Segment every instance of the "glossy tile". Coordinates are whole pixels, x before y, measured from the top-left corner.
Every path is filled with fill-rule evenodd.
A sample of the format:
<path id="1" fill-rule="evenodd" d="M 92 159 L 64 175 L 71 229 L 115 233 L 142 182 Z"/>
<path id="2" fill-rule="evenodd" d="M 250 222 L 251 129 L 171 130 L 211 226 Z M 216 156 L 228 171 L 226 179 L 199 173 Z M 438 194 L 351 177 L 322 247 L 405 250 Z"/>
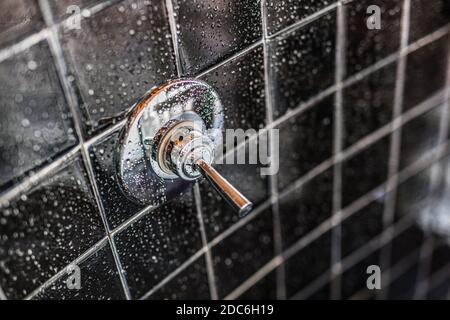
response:
<path id="1" fill-rule="evenodd" d="M 276 270 L 271 272 L 260 280 L 245 292 L 237 299 L 241 300 L 276 300 L 277 298 Z"/>
<path id="2" fill-rule="evenodd" d="M 288 0 L 284 1 L 274 0 L 266 0 L 267 27 L 267 31 L 269 35 L 273 34 L 280 31 L 285 28 L 290 26 L 295 23 L 302 20 L 337 2 L 337 0 L 304 0 L 300 1 L 296 0 Z"/>
<path id="3" fill-rule="evenodd" d="M 257 130 L 265 126 L 266 120 L 264 73 L 264 62 L 262 45 L 245 54 L 224 64 L 204 75 L 200 79 L 211 85 L 218 93 L 223 105 L 225 118 L 224 129 L 253 129 Z"/>
<path id="4" fill-rule="evenodd" d="M 283 248 L 286 249 L 307 234 L 316 228 L 327 219 L 331 217 L 332 211 L 333 187 L 333 172 L 330 168 L 299 188 L 295 189 L 289 194 L 279 200 L 279 212 L 281 225 Z"/>
<path id="5" fill-rule="evenodd" d="M 46 300 L 121 300 L 125 299 L 124 292 L 122 286 L 112 253 L 108 243 L 92 254 L 80 263 L 76 265 L 72 263 L 71 268 L 67 268 L 64 274 L 53 284 L 36 295 L 33 299 Z M 80 288 L 73 287 L 76 283 L 75 278 L 76 274 L 75 267 L 79 267 L 80 283 Z"/>
<path id="6" fill-rule="evenodd" d="M 441 119 L 442 106 L 437 106 L 424 114 L 414 119 L 403 126 L 402 131 L 400 154 L 400 169 L 403 169 L 428 155 L 438 144 L 439 134 L 439 126 Z"/>
<path id="7" fill-rule="evenodd" d="M 129 287 L 133 298 L 140 298 L 178 267 L 187 260 L 201 248 L 201 239 L 195 206 L 192 194 L 187 194 L 182 197 L 177 198 L 155 210 L 149 212 L 143 217 L 124 229 L 114 237 L 116 245 Z"/>
<path id="8" fill-rule="evenodd" d="M 280 133 L 279 164 L 278 183 L 279 189 L 282 190 L 292 183 L 323 162 L 331 158 L 333 145 L 333 117 L 334 103 L 333 96 L 325 99 L 309 109 L 295 116 L 290 118 L 285 122 L 278 126 Z"/>
<path id="9" fill-rule="evenodd" d="M 50 174 L 28 191 L 0 209 L 0 279 L 0 284 L 7 297 L 11 299 L 22 298 L 38 287 L 105 236 L 105 231 L 81 158 L 77 157 L 63 166 L 57 171 Z"/>
<path id="10" fill-rule="evenodd" d="M 176 76 L 175 65 L 172 43 L 168 20 L 163 0 L 159 0 L 152 3 L 143 1 L 139 7 L 133 0 L 125 0 L 81 21 L 81 29 L 75 29 L 65 33 L 61 29 L 63 48 L 68 64 L 69 79 L 72 83 L 77 94 L 85 129 L 88 136 L 113 123 L 124 115 L 138 98 L 154 86 Z"/>
<path id="11" fill-rule="evenodd" d="M 373 73 L 343 90 L 343 104 L 344 142 L 344 147 L 348 147 L 355 143 L 364 137 L 382 127 L 390 122 L 392 118 L 395 91 L 396 73 L 397 64 L 393 63 Z"/>
<path id="12" fill-rule="evenodd" d="M 342 206 L 345 207 L 349 205 L 354 201 L 386 182 L 388 171 L 388 163 L 390 151 L 390 136 L 386 136 L 380 140 L 343 162 L 342 167 Z"/>
<path id="13" fill-rule="evenodd" d="M 383 232 L 383 219 L 384 199 L 380 199 L 371 203 L 349 217 L 342 222 L 341 241 L 341 254 L 343 258 L 349 255 L 353 252 L 361 248 Z"/>
<path id="14" fill-rule="evenodd" d="M 445 0 L 411 0 L 410 27 L 409 43 L 414 42 L 441 28 L 450 23 L 450 3 Z"/>
<path id="15" fill-rule="evenodd" d="M 44 26 L 44 22 L 38 5 L 38 1 L 16 0 L 4 0 L 0 2 L 0 19 L 1 23 L 0 38 L 0 47 L 5 47 L 23 39 L 27 36 L 42 29 Z"/>
<path id="16" fill-rule="evenodd" d="M 237 0 L 233 1 L 219 0 L 212 2 L 207 2 L 196 0 L 173 0 L 173 4 L 177 26 L 177 31 L 179 43 L 179 52 L 184 75 L 194 75 L 256 42 L 262 38 L 260 0 Z"/>
<path id="17" fill-rule="evenodd" d="M 374 64 L 384 58 L 396 52 L 400 46 L 400 29 L 402 13 L 403 0 L 359 0 L 357 1 L 352 1 L 344 6 L 347 23 L 346 51 L 347 67 L 347 76 L 350 76 Z M 379 17 L 377 14 L 373 9 L 379 10 Z M 372 15 L 376 20 L 371 20 Z"/>
<path id="18" fill-rule="evenodd" d="M 380 266 L 380 253 L 377 249 L 377 251 L 371 253 L 351 267 L 344 272 L 341 277 L 341 299 L 346 300 L 352 298 L 354 295 L 359 294 L 363 291 L 370 291 L 367 287 L 367 283 L 368 279 L 373 273 L 371 272 L 367 272 L 369 266 Z"/>
<path id="19" fill-rule="evenodd" d="M 289 110 L 298 107 L 300 103 L 308 100 L 333 85 L 335 78 L 335 63 L 336 13 L 334 9 L 333 11 L 287 35 L 272 40 L 269 44 L 269 51 L 270 73 L 273 90 L 273 111 L 275 119 L 286 113 Z"/>
<path id="20" fill-rule="evenodd" d="M 445 87 L 446 81 L 448 55 L 449 45 L 449 36 L 447 35 L 419 49 L 408 55 L 407 62 L 403 108 L 403 111 L 407 111 L 425 101 L 432 96 L 437 93 Z"/>
<path id="21" fill-rule="evenodd" d="M 219 298 L 223 298 L 244 281 L 251 276 L 273 258 L 274 254 L 272 218 L 272 211 L 269 209 L 261 213 L 238 230 L 213 247 L 211 251 L 216 278 L 216 282 Z"/>
<path id="22" fill-rule="evenodd" d="M 261 175 L 261 164 L 228 164 L 216 164 L 214 167 L 234 186 L 252 202 L 255 208 L 263 204 L 263 202 L 269 198 L 269 177 Z M 230 227 L 240 219 L 239 215 L 235 212 L 231 206 L 223 200 L 223 199 L 211 185 L 208 181 L 204 180 L 200 184 L 200 191 L 203 219 L 205 227 L 206 236 L 209 241 Z M 248 143 L 238 148 L 234 154 L 236 156 L 237 151 L 245 153 L 247 160 L 248 158 L 250 147 Z"/>
<path id="23" fill-rule="evenodd" d="M 137 203 L 127 197 L 122 191 L 116 176 L 116 170 L 115 153 L 117 152 L 118 136 L 119 132 L 117 131 L 108 135 L 94 144 L 89 149 L 89 154 L 92 164 L 94 174 L 108 225 L 111 230 L 117 227 L 135 214 L 145 208 L 145 206 Z"/>
<path id="24" fill-rule="evenodd" d="M 77 139 L 74 129 L 70 111 L 64 96 L 53 61 L 48 44 L 44 42 L 40 42 L 30 48 L 0 63 L 0 108 L 2 112 L 0 119 L 0 190 L 3 190 L 17 182 L 32 170 L 43 166 L 68 149 L 76 145 Z"/>
<path id="25" fill-rule="evenodd" d="M 202 256 L 193 263 L 179 274 L 178 274 L 164 286 L 148 297 L 149 300 L 207 300 L 211 299 L 207 274 L 205 257 Z"/>
<path id="26" fill-rule="evenodd" d="M 320 276 L 329 270 L 331 261 L 330 262 L 331 252 L 331 235 L 329 231 L 302 249 L 298 252 L 286 262 L 286 283 L 287 297 L 289 298 L 293 296 L 303 289 L 304 289 Z"/>

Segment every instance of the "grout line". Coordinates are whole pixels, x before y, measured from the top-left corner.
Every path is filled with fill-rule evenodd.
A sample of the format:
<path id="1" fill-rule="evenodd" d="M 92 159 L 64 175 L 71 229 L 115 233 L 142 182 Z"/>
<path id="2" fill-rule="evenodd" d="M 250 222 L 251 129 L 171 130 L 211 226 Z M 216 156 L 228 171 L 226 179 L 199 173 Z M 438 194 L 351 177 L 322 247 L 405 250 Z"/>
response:
<path id="1" fill-rule="evenodd" d="M 304 300 L 311 296 L 315 293 L 322 287 L 327 284 L 330 280 L 331 275 L 330 270 L 327 270 L 326 272 L 317 278 L 303 289 L 302 289 L 291 297 L 290 300 Z"/>
<path id="2" fill-rule="evenodd" d="M 286 36 L 307 25 L 313 22 L 337 8 L 340 4 L 339 2 L 336 2 L 301 20 L 272 34 L 267 36 L 268 40 L 272 40 L 276 38 L 281 38 Z"/>
<path id="3" fill-rule="evenodd" d="M 205 253 L 207 249 L 204 246 L 181 265 L 174 271 L 172 272 L 154 287 L 142 296 L 139 300 L 145 300 L 158 290 L 161 288 L 192 264 L 193 262 L 199 258 Z"/>
<path id="4" fill-rule="evenodd" d="M 176 22 L 173 4 L 171 0 L 165 0 L 166 8 L 168 16 L 170 30 L 171 32 L 173 47 L 176 64 L 178 78 L 182 76 L 182 66 L 179 49 L 178 44 L 177 24 Z"/>
<path id="5" fill-rule="evenodd" d="M 7 300 L 7 298 L 2 288 L 1 287 L 0 285 L 0 300 Z"/>
<path id="6" fill-rule="evenodd" d="M 261 15 L 263 35 L 264 74 L 266 111 L 267 125 L 270 126 L 273 122 L 273 101 L 270 80 L 270 51 L 267 39 L 268 38 L 267 19 L 267 5 L 266 0 L 261 0 Z M 269 175 L 269 183 L 273 221 L 273 227 L 274 249 L 275 256 L 281 255 L 283 249 L 282 246 L 282 229 L 279 209 L 278 178 L 276 174 Z M 286 300 L 286 284 L 285 265 L 280 264 L 276 272 L 276 284 L 277 300 Z M 279 155 L 275 153 L 276 148 L 274 139 L 272 134 L 272 130 L 269 131 L 270 157 L 270 163 L 277 168 L 279 167 Z"/>
<path id="7" fill-rule="evenodd" d="M 107 242 L 107 237 L 105 236 L 95 244 L 71 262 L 64 267 L 49 279 L 47 280 L 37 288 L 27 295 L 24 299 L 29 300 L 31 299 L 39 293 L 49 287 L 53 284 L 64 275 L 68 266 L 73 265 L 78 265 L 85 261 L 89 257 L 105 246 Z"/>
<path id="8" fill-rule="evenodd" d="M 441 284 L 443 283 L 441 282 L 448 280 L 448 279 L 450 276 L 450 263 L 447 263 L 447 264 L 435 272 L 434 272 L 433 276 L 432 274 L 429 281 L 430 283 L 430 288 L 433 289 L 437 286 Z"/>
<path id="9" fill-rule="evenodd" d="M 397 189 L 398 181 L 396 181 L 397 177 L 397 172 L 399 168 L 401 143 L 401 134 L 402 130 L 401 126 L 396 127 L 396 122 L 402 115 L 405 78 L 407 59 L 407 55 L 402 53 L 407 52 L 409 38 L 410 18 L 410 0 L 404 0 L 403 4 L 401 26 L 400 53 L 397 69 L 395 93 L 393 113 L 393 131 L 391 135 L 390 154 L 389 158 L 388 177 L 392 179 L 392 183 L 387 188 L 392 191 L 387 195 L 383 214 L 383 227 L 385 229 L 393 223 L 396 205 Z M 390 282 L 389 277 L 390 277 L 389 268 L 391 261 L 390 257 L 392 248 L 390 243 L 382 250 L 380 262 L 382 269 L 388 269 L 382 281 Z M 381 291 L 378 297 L 384 300 L 388 293 L 388 289 Z M 387 288 L 383 282 L 382 286 Z"/>
<path id="10" fill-rule="evenodd" d="M 28 37 L 23 40 L 16 43 L 9 47 L 0 50 L 0 63 L 15 56 L 15 55 L 19 54 L 27 49 L 48 38 L 50 32 L 46 29 L 44 29 Z"/>
<path id="11" fill-rule="evenodd" d="M 414 293 L 413 300 L 421 300 L 425 297 L 429 287 L 429 274 L 431 266 L 431 262 L 432 254 L 434 246 L 434 239 L 429 232 L 424 232 L 427 236 L 426 240 L 424 240 L 419 250 L 419 261 L 420 259 L 418 270 L 416 277 Z M 427 210 L 431 209 L 429 204 Z"/>
<path id="12" fill-rule="evenodd" d="M 127 299 L 130 299 L 130 292 L 124 274 L 115 244 L 110 234 L 108 224 L 95 178 L 91 162 L 90 161 L 88 151 L 84 143 L 82 121 L 78 112 L 76 100 L 66 77 L 67 67 L 64 59 L 63 52 L 59 39 L 57 25 L 54 24 L 53 16 L 51 10 L 48 0 L 39 0 L 39 5 L 49 32 L 49 42 L 52 53 L 53 53 L 60 80 L 63 85 L 65 95 L 68 101 L 74 122 L 76 131 L 81 145 L 81 153 L 92 188 L 100 215 L 104 225 L 107 236 L 112 252 L 115 263 L 124 292 Z"/>
<path id="13" fill-rule="evenodd" d="M 214 300 L 218 300 L 218 291 L 216 285 L 216 279 L 215 275 L 210 247 L 207 240 L 204 222 L 203 218 L 203 214 L 200 190 L 198 181 L 194 185 L 194 195 L 196 206 L 196 208 L 199 224 L 201 236 L 203 246 L 206 250 L 205 256 L 208 281 L 211 299 Z"/>
<path id="14" fill-rule="evenodd" d="M 332 222 L 331 259 L 331 276 L 333 280 L 331 284 L 331 300 L 337 300 L 341 299 L 341 281 L 340 277 L 341 269 L 341 238 L 342 229 L 341 224 L 342 216 L 342 153 L 344 134 L 343 93 L 343 83 L 346 71 L 346 25 L 345 8 L 342 3 L 338 3 L 336 14 L 337 18 L 336 61 L 336 70 L 335 81 L 337 89 L 335 95 L 334 128 L 334 148 L 333 153 L 336 161 L 333 171 L 333 201 L 332 205 L 333 209 Z"/>
<path id="15" fill-rule="evenodd" d="M 93 145 L 109 135 L 115 132 L 120 130 L 125 124 L 127 120 L 128 119 L 124 119 L 107 128 L 103 131 L 97 135 L 85 141 L 84 144 L 87 148 L 91 147 Z"/>

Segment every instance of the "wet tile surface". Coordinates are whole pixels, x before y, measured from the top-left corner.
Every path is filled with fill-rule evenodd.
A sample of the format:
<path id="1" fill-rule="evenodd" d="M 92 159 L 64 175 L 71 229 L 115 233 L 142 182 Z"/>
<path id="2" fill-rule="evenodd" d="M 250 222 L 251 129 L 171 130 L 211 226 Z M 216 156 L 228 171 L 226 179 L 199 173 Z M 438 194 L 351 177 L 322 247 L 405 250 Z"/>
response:
<path id="1" fill-rule="evenodd" d="M 222 65 L 203 76 L 200 79 L 211 85 L 218 93 L 223 105 L 225 118 L 224 129 L 253 129 L 257 130 L 265 126 L 266 119 L 266 115 L 264 83 L 264 67 L 263 48 L 260 46 L 244 55 Z"/>
<path id="2" fill-rule="evenodd" d="M 101 3 L 106 2 L 103 0 L 48 0 L 49 4 L 53 14 L 59 20 L 71 18 L 67 25 L 68 29 L 77 27 L 78 20 L 74 15 L 80 14 L 84 16 L 89 16 L 88 12 L 84 10 Z"/>
<path id="3" fill-rule="evenodd" d="M 31 170 L 50 162 L 58 155 L 76 144 L 77 140 L 72 121 L 70 111 L 63 94 L 47 42 L 40 42 L 29 49 L 0 63 L 0 108 L 2 112 L 0 119 L 0 191 L 5 189 Z"/>
<path id="4" fill-rule="evenodd" d="M 323 90 L 333 85 L 335 74 L 335 54 L 336 22 L 335 9 L 332 12 L 283 37 L 272 40 L 269 44 L 269 56 L 274 106 L 273 108 L 274 118 L 277 118 L 286 113 L 287 110 L 296 108 L 302 102 L 304 102 L 318 94 Z"/>
<path id="5" fill-rule="evenodd" d="M 260 0 L 238 0 L 234 1 L 218 0 L 211 2 L 183 0 L 174 0 L 174 7 L 179 43 L 179 51 L 184 75 L 191 75 L 196 74 L 203 70 L 258 41 L 262 37 Z"/>
<path id="6" fill-rule="evenodd" d="M 295 190 L 283 198 L 279 199 L 279 211 L 281 223 L 283 248 L 286 249 L 307 234 L 316 228 L 327 219 L 331 217 L 332 211 L 333 185 L 333 171 L 329 169 Z"/>
<path id="7" fill-rule="evenodd" d="M 103 10 L 87 19 L 81 20 L 81 29 L 65 33 L 62 40 L 64 52 L 69 65 L 69 76 L 75 88 L 81 109 L 87 136 L 113 123 L 133 106 L 134 101 L 154 86 L 176 76 L 173 50 L 169 25 L 164 5 L 164 1 L 160 0 L 153 4 L 144 1 L 144 5 L 138 6 L 131 0 L 127 0 Z"/>
<path id="8" fill-rule="evenodd" d="M 346 54 L 347 64 L 347 76 L 350 76 L 370 66 L 398 50 L 400 45 L 400 29 L 403 1 L 401 0 L 358 0 L 349 3 L 344 6 L 346 14 L 347 24 Z M 372 15 L 375 19 L 369 20 Z M 376 10 L 379 10 L 379 18 Z"/>
<path id="9" fill-rule="evenodd" d="M 342 165 L 342 206 L 345 207 L 372 190 L 386 182 L 388 171 L 388 164 L 390 149 L 390 137 L 387 136 L 353 156 L 349 159 L 344 161 Z"/>
<path id="10" fill-rule="evenodd" d="M 245 292 L 237 299 L 242 300 L 276 300 L 277 298 L 276 287 L 277 289 L 276 278 L 276 271 L 272 271 L 267 275 L 260 280 Z"/>
<path id="11" fill-rule="evenodd" d="M 209 290 L 209 286 L 206 268 L 206 264 L 204 256 L 202 256 L 179 274 L 167 284 L 148 297 L 149 300 L 207 300 L 211 298 Z"/>
<path id="12" fill-rule="evenodd" d="M 446 81 L 446 68 L 448 56 L 448 47 L 449 37 L 445 36 L 427 45 L 408 55 L 407 62 L 403 108 L 403 111 L 407 111 L 423 102 L 444 88 Z"/>
<path id="13" fill-rule="evenodd" d="M 278 185 L 281 190 L 332 156 L 333 140 L 333 115 L 334 101 L 331 96 L 316 105 L 294 117 L 290 118 L 279 126 L 281 146 L 279 152 L 280 165 L 278 176 Z"/>
<path id="14" fill-rule="evenodd" d="M 217 287 L 219 298 L 223 298 L 273 258 L 274 255 L 272 219 L 272 214 L 270 208 L 261 213 L 238 230 L 215 246 L 211 251 L 215 273 Z"/>
<path id="15" fill-rule="evenodd" d="M 8 298 L 15 299 L 24 297 L 55 274 L 105 236 L 105 230 L 90 187 L 86 173 L 80 158 L 76 158 L 57 171 L 47 176 L 38 184 L 26 193 L 11 201 L 9 205 L 2 207 L 0 213 L 0 275 L 0 284 Z"/>
<path id="16" fill-rule="evenodd" d="M 200 232 L 192 193 L 176 199 L 147 214 L 119 233 L 115 237 L 115 242 L 130 289 L 133 298 L 139 298 L 149 291 L 169 274 L 187 260 L 201 248 Z"/>
<path id="17" fill-rule="evenodd" d="M 267 11 L 267 26 L 268 34 L 271 35 L 282 30 L 283 29 L 290 26 L 295 23 L 302 20 L 315 13 L 327 7 L 328 6 L 337 2 L 336 0 L 304 0 L 300 1 L 296 0 L 287 0 L 285 1 L 273 0 L 266 1 Z"/>
<path id="18" fill-rule="evenodd" d="M 0 47 L 5 47 L 12 44 L 17 41 L 23 39 L 27 36 L 42 29 L 44 27 L 44 23 L 37 1 L 17 0 L 5 0 L 0 2 L 0 19 L 1 23 L 0 38 Z"/>
<path id="19" fill-rule="evenodd" d="M 392 118 L 395 91 L 396 73 L 397 64 L 394 63 L 373 73 L 343 90 L 343 107 L 344 137 L 344 147 L 348 147 L 355 143 L 359 140 L 390 122 Z"/>
<path id="20" fill-rule="evenodd" d="M 414 298 L 414 294 L 416 286 L 419 269 L 419 263 L 416 263 L 405 271 L 405 272 L 392 282 L 389 287 L 389 292 L 388 299 L 397 300 L 411 300 Z"/>
<path id="21" fill-rule="evenodd" d="M 414 224 L 408 228 L 404 231 L 397 235 L 392 242 L 391 261 L 391 265 L 394 265 L 400 262 L 402 259 L 413 256 L 419 257 L 421 245 L 423 244 L 424 234 L 420 227 Z"/>
<path id="22" fill-rule="evenodd" d="M 89 153 L 92 163 L 93 171 L 95 176 L 106 218 L 110 229 L 114 229 L 138 212 L 146 207 L 130 199 L 123 193 L 117 179 L 116 169 L 115 154 L 117 151 L 118 138 L 119 132 L 116 131 L 102 139 L 89 148 Z"/>
<path id="23" fill-rule="evenodd" d="M 75 275 L 75 271 L 69 267 L 62 276 L 55 283 L 36 295 L 33 299 L 46 300 L 98 300 L 114 300 L 125 299 L 125 297 L 120 280 L 119 276 L 109 244 L 106 243 L 102 248 L 91 255 L 80 263 L 71 265 L 72 268 L 78 265 L 80 272 L 80 288 L 72 287 L 76 284 Z"/>
<path id="24" fill-rule="evenodd" d="M 383 219 L 384 199 L 379 199 L 364 207 L 342 222 L 341 255 L 344 258 L 353 252 L 359 249 L 381 234 L 383 230 Z"/>
<path id="25" fill-rule="evenodd" d="M 403 169 L 428 155 L 431 150 L 438 145 L 439 133 L 439 126 L 441 119 L 441 114 L 442 108 L 438 106 L 434 108 L 404 125 L 402 129 L 402 137 L 400 155 L 400 168 Z"/>
<path id="26" fill-rule="evenodd" d="M 290 298 L 309 285 L 320 276 L 326 272 L 330 268 L 331 246 L 331 235 L 329 231 L 302 249 L 298 252 L 286 262 L 286 283 L 287 297 Z"/>
<path id="27" fill-rule="evenodd" d="M 411 0 L 411 17 L 409 42 L 413 42 L 418 40 L 446 25 L 450 22 L 450 3 L 445 0 L 435 0 L 431 1 L 427 0 Z"/>

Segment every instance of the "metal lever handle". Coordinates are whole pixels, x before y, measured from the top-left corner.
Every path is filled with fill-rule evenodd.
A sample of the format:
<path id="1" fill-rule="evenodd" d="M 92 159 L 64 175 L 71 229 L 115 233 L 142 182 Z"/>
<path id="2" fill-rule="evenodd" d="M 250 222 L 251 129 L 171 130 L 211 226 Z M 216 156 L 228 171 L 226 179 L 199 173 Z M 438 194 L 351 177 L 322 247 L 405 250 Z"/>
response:
<path id="1" fill-rule="evenodd" d="M 253 204 L 232 185 L 221 175 L 211 166 L 202 159 L 196 161 L 196 166 L 201 173 L 224 199 L 238 212 L 240 217 L 245 216 L 248 212 L 252 210 Z"/>

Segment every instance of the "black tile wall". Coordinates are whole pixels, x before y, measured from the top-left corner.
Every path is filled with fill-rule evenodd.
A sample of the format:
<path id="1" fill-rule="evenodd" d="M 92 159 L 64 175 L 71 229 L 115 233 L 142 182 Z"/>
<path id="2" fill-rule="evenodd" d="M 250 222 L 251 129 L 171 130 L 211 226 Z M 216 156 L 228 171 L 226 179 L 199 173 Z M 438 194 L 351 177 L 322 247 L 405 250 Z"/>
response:
<path id="1" fill-rule="evenodd" d="M 44 42 L 40 42 L 27 50 L 0 63 L 0 94 L 2 98 L 0 104 L 2 115 L 0 119 L 0 132 L 1 136 L 0 153 L 0 190 L 10 186 L 16 180 L 31 170 L 50 162 L 55 157 L 77 143 L 70 111 L 64 97 L 52 59 L 48 44 Z"/>
<path id="2" fill-rule="evenodd" d="M 202 256 L 179 274 L 167 284 L 148 297 L 148 299 L 155 300 L 198 300 L 196 299 L 205 300 L 211 298 L 209 288 L 209 284 L 206 269 L 206 262 L 204 256 Z"/>
<path id="3" fill-rule="evenodd" d="M 12 298 L 23 298 L 101 239 L 106 233 L 96 206 L 81 158 L 77 157 L 69 162 L 62 168 L 46 177 L 39 183 L 28 191 L 1 208 L 0 239 L 0 284 L 7 295 Z"/>
<path id="4" fill-rule="evenodd" d="M 332 98 L 327 98 L 316 105 L 294 117 L 290 118 L 285 122 L 279 126 L 280 136 L 283 146 L 279 151 L 279 163 L 278 184 L 280 189 L 283 189 L 323 162 L 331 158 L 333 149 L 333 112 L 334 102 Z"/>
<path id="5" fill-rule="evenodd" d="M 64 33 L 61 29 L 63 47 L 69 66 L 69 79 L 76 85 L 75 89 L 77 94 L 86 132 L 89 136 L 101 129 L 111 124 L 132 106 L 133 102 L 152 87 L 161 83 L 168 79 L 176 77 L 175 62 L 167 14 L 164 7 L 164 1 L 160 0 L 154 4 L 147 2 L 140 6 L 136 6 L 133 0 L 123 1 L 81 21 L 81 29 L 70 30 Z"/>
<path id="6" fill-rule="evenodd" d="M 1 26 L 0 37 L 0 47 L 5 47 L 5 46 L 21 40 L 26 37 L 26 36 L 38 31 L 45 25 L 38 5 L 38 1 L 16 0 L 5 0 L 0 3 L 0 22 Z"/>
<path id="7" fill-rule="evenodd" d="M 184 75 L 194 74 L 245 48 L 261 39 L 262 35 L 260 1 L 256 0 L 237 0 L 233 1 L 219 0 L 212 2 L 181 0 L 174 0 L 174 7 L 179 43 L 179 51 Z"/>
<path id="8" fill-rule="evenodd" d="M 347 76 L 350 76 L 370 66 L 389 55 L 396 52 L 400 45 L 400 28 L 403 0 L 360 0 L 358 1 L 353 1 L 345 5 L 347 24 L 347 40 L 346 44 Z M 378 30 L 373 21 L 369 21 L 369 17 L 375 13 L 372 9 L 369 14 L 367 9 L 371 6 L 377 6 L 380 13 L 381 24 Z"/>
<path id="9" fill-rule="evenodd" d="M 114 237 L 125 274 L 133 298 L 139 298 L 148 292 L 166 276 L 187 260 L 201 248 L 200 232 L 195 211 L 195 206 L 192 194 L 187 194 L 153 211 L 149 212 L 143 217 L 119 233 Z"/>
<path id="10" fill-rule="evenodd" d="M 273 89 L 274 111 L 274 118 L 281 117 L 287 110 L 296 108 L 302 102 L 304 102 L 331 86 L 334 82 L 336 34 L 336 15 L 335 10 L 291 33 L 275 39 L 269 43 L 269 56 L 271 69 L 270 70 Z"/>
<path id="11" fill-rule="evenodd" d="M 74 274 L 72 269 L 66 268 L 65 274 L 54 283 L 37 294 L 33 299 L 56 300 L 60 299 L 79 300 L 93 300 L 97 299 L 108 300 L 115 300 L 124 299 L 125 297 L 113 256 L 109 244 L 105 244 L 102 248 L 95 252 L 80 263 L 71 265 L 72 267 L 77 266 L 80 268 L 80 290 L 70 289 L 67 284 L 71 281 Z"/>
<path id="12" fill-rule="evenodd" d="M 206 299 L 239 295 L 239 299 L 302 298 L 311 300 L 336 298 L 374 299 L 380 296 L 366 290 L 367 266 L 380 264 L 380 255 L 390 258 L 389 268 L 399 270 L 387 289 L 387 298 L 414 298 L 418 272 L 426 262 L 419 254 L 424 243 L 433 237 L 427 298 L 448 298 L 449 281 L 439 272 L 448 265 L 448 249 L 441 224 L 424 224 L 426 216 L 439 217 L 448 205 L 446 199 L 447 160 L 441 160 L 439 174 L 431 176 L 434 159 L 427 157 L 438 146 L 446 105 L 450 14 L 446 0 L 411 0 L 408 12 L 404 0 L 237 1 L 163 0 L 61 0 L 19 1 L 3 0 L 0 5 L 0 106 L 3 112 L 0 121 L 0 298 L 63 299 Z M 256 210 L 242 221 L 205 181 L 157 208 L 147 208 L 126 198 L 117 183 L 114 159 L 121 122 L 136 101 L 152 87 L 179 76 L 195 76 L 215 87 L 225 106 L 225 129 L 248 129 L 275 128 L 280 130 L 279 171 L 275 177 L 261 175 L 262 165 L 215 164 L 216 168 L 254 203 Z M 390 180 L 389 198 L 382 187 L 360 208 L 354 202 L 388 181 L 388 164 L 398 160 L 401 175 Z M 81 290 L 67 288 L 67 266 L 73 263 L 81 268 Z M 367 28 L 370 4 L 381 8 L 381 30 Z M 385 215 L 393 207 L 394 238 L 387 242 L 376 242 L 391 218 Z M 332 223 L 334 205 L 342 197 L 343 220 L 336 225 Z M 74 6 L 80 7 L 80 29 L 69 27 Z M 401 102 L 404 115 L 393 125 L 394 103 Z M 401 39 L 409 34 L 408 49 L 398 56 Z M 392 137 L 400 138 L 400 150 L 391 150 Z M 334 153 L 342 142 L 343 158 Z M 404 79 L 403 98 L 398 92 Z M 421 167 L 410 166 L 426 159 Z M 401 124 L 401 131 L 389 132 Z"/>

